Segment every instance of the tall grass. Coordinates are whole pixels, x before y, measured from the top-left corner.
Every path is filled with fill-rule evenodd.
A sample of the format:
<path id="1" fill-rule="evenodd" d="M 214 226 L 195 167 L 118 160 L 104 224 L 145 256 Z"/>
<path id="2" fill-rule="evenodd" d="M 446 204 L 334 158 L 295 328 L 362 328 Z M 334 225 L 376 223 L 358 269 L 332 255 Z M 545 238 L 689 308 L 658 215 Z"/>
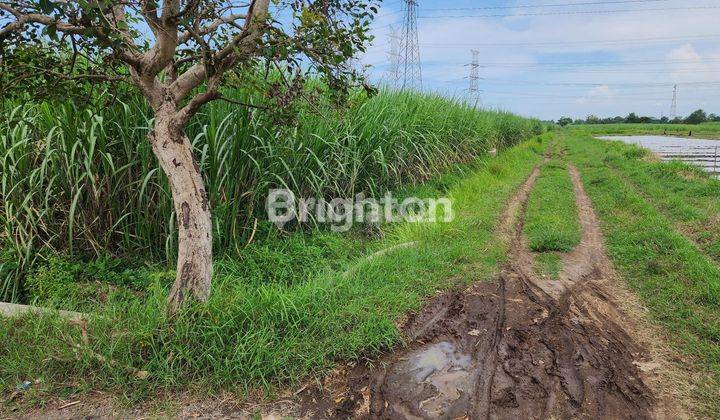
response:
<path id="1" fill-rule="evenodd" d="M 420 182 L 455 164 L 468 161 L 492 148 L 509 146 L 541 130 L 540 123 L 502 112 L 477 111 L 465 105 L 437 96 L 412 93 L 383 92 L 370 99 L 359 93 L 352 97 L 349 108 L 341 110 L 325 105 L 300 107 L 294 121 L 278 125 L 273 110 L 240 107 L 224 102 L 213 103 L 192 121 L 187 130 L 207 183 L 213 212 L 215 247 L 223 253 L 241 249 L 261 219 L 267 190 L 276 187 L 286 187 L 304 196 L 348 196 L 361 192 L 374 194 L 401 184 Z M 0 300 L 16 300 L 22 297 L 22 278 L 30 267 L 54 251 L 93 256 L 109 253 L 173 261 L 175 246 L 175 220 L 168 183 L 157 164 L 146 137 L 153 119 L 142 97 L 130 95 L 121 100 L 100 97 L 95 102 L 108 102 L 107 106 L 81 109 L 71 104 L 4 102 L 0 119 L 0 157 L 2 177 L 0 188 Z M 262 104 L 265 98 L 238 90 L 225 93 L 246 103 Z"/>

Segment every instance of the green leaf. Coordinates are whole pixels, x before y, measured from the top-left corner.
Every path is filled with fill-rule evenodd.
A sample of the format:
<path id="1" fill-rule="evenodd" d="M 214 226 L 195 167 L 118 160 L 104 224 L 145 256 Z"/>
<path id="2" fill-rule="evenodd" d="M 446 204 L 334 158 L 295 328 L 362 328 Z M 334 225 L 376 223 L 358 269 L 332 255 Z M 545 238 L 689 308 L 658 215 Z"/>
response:
<path id="1" fill-rule="evenodd" d="M 46 26 L 45 31 L 47 35 L 50 39 L 54 41 L 58 41 L 57 28 L 56 22 L 53 22 Z"/>
<path id="2" fill-rule="evenodd" d="M 54 9 L 54 5 L 52 1 L 50 0 L 39 0 L 39 6 L 41 11 L 46 14 L 52 13 Z"/>

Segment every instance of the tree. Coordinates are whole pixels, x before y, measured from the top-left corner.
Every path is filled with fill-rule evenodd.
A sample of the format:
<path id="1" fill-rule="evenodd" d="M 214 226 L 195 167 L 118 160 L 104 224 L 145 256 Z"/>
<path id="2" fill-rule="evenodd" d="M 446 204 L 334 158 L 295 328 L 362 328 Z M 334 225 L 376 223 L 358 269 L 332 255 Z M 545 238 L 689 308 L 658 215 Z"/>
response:
<path id="1" fill-rule="evenodd" d="M 207 300 L 211 290 L 212 264 L 212 219 L 203 177 L 194 157 L 191 144 L 184 132 L 185 126 L 204 104 L 217 99 L 231 100 L 222 96 L 221 88 L 232 73 L 262 65 L 275 66 L 284 74 L 287 68 L 314 70 L 325 78 L 331 87 L 342 91 L 353 79 L 353 72 L 343 65 L 358 51 L 364 51 L 369 24 L 378 9 L 362 0 L 272 0 L 275 5 L 291 10 L 293 18 L 282 22 L 273 19 L 270 0 L 229 1 L 217 0 L 17 0 L 0 3 L 0 51 L 6 51 L 14 45 L 40 45 L 44 48 L 70 49 L 72 54 L 61 54 L 69 64 L 61 70 L 46 70 L 55 78 L 69 80 L 89 79 L 112 83 L 127 83 L 139 89 L 154 112 L 154 126 L 147 137 L 154 153 L 169 182 L 178 223 L 178 239 L 177 274 L 168 299 L 169 312 L 174 312 L 188 299 Z M 91 74 L 78 74 L 73 68 L 78 57 L 96 64 Z"/>
<path id="2" fill-rule="evenodd" d="M 587 116 L 585 121 L 586 121 L 587 124 L 599 124 L 601 123 L 601 119 L 597 116 L 593 114 L 591 114 Z"/>
<path id="3" fill-rule="evenodd" d="M 634 113 L 630 113 L 625 119 L 625 123 L 638 123 L 640 122 L 640 118 Z"/>
<path id="4" fill-rule="evenodd" d="M 573 123 L 573 122 L 572 118 L 567 117 L 563 117 L 558 120 L 558 124 L 563 127 Z"/>
<path id="5" fill-rule="evenodd" d="M 702 109 L 698 109 L 689 115 L 684 121 L 687 124 L 700 124 L 708 121 L 706 113 Z"/>

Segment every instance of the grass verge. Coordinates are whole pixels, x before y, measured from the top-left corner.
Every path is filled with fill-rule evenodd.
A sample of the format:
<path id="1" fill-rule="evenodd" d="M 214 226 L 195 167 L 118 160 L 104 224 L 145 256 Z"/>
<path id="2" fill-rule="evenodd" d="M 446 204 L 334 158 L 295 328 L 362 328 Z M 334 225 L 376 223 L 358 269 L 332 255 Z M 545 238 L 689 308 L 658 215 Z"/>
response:
<path id="1" fill-rule="evenodd" d="M 610 166 L 633 188 L 649 201 L 671 221 L 676 229 L 694 242 L 702 251 L 716 262 L 720 263 L 720 183 L 709 178 L 701 169 L 679 161 L 664 163 L 658 162 L 651 158 L 648 152 L 635 146 L 612 142 L 606 145 L 604 161 Z"/>

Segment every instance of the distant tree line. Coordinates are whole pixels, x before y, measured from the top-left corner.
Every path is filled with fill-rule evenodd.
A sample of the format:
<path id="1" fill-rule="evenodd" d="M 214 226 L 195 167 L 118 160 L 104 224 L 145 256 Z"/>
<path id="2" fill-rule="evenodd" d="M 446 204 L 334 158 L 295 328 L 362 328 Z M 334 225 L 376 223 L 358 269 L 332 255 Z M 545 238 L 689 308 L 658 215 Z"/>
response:
<path id="1" fill-rule="evenodd" d="M 584 119 L 574 119 L 567 117 L 562 117 L 556 122 L 563 127 L 570 124 L 610 124 L 633 123 L 664 124 L 699 124 L 707 122 L 720 122 L 720 116 L 713 113 L 707 114 L 703 109 L 698 109 L 685 118 L 677 117 L 671 120 L 669 117 L 664 116 L 660 118 L 645 116 L 639 116 L 635 113 L 630 113 L 625 117 L 619 116 L 613 117 L 601 118 L 595 115 L 589 115 Z"/>

